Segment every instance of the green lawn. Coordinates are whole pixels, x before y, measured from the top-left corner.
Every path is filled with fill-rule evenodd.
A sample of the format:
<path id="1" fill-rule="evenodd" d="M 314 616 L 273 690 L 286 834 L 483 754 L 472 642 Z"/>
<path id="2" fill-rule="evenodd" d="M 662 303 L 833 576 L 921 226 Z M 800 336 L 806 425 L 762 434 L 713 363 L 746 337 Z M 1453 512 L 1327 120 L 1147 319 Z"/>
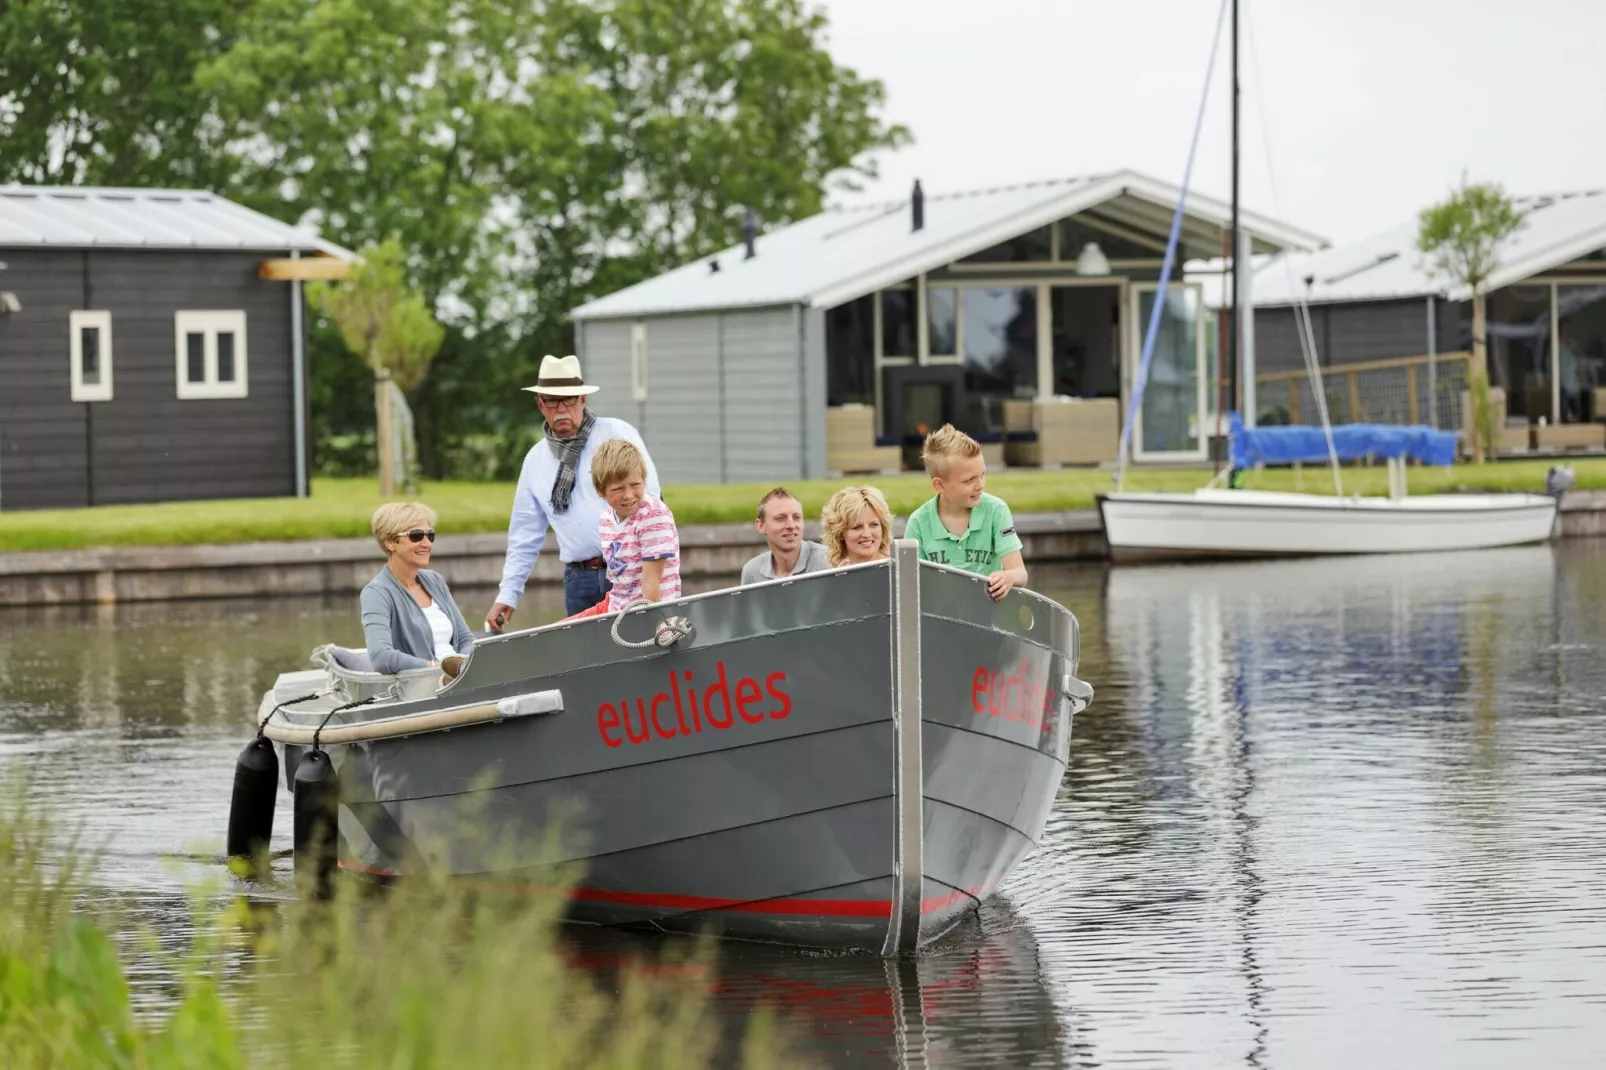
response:
<path id="1" fill-rule="evenodd" d="M 233 500 L 0 513 L 0 551 L 41 550 L 105 546 L 145 546 L 367 536 L 370 512 L 381 502 L 375 479 L 316 479 L 310 498 Z M 1096 470 L 1014 471 L 989 474 L 988 487 L 1019 513 L 1091 508 L 1094 494 L 1112 488 L 1112 473 Z M 428 483 L 416 495 L 437 510 L 443 533 L 473 533 L 505 530 L 513 489 L 510 483 Z M 1409 474 L 1412 493 L 1464 490 L 1540 490 L 1552 460 L 1534 460 L 1447 469 L 1414 467 Z M 665 496 L 680 524 L 745 521 L 771 483 L 668 486 Z M 885 492 L 895 512 L 905 516 L 930 494 L 929 480 L 917 473 L 863 480 L 816 480 L 791 484 L 809 514 L 816 515 L 835 488 L 855 482 L 872 482 Z M 1248 478 L 1247 487 L 1329 493 L 1333 485 L 1325 467 L 1308 466 L 1301 472 L 1274 469 Z M 1211 475 L 1204 469 L 1148 469 L 1129 472 L 1127 489 L 1188 490 L 1202 485 Z M 1345 493 L 1386 493 L 1385 467 L 1344 469 Z M 1606 459 L 1573 461 L 1580 489 L 1606 489 Z"/>

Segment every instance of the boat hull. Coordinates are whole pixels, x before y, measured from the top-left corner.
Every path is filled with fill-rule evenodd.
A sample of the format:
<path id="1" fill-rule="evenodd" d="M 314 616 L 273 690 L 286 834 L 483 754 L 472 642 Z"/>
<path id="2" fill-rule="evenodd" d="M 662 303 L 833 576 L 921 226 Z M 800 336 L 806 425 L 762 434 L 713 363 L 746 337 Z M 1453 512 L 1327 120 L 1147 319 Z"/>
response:
<path id="1" fill-rule="evenodd" d="M 625 649 L 608 640 L 611 617 L 554 626 L 479 642 L 464 676 L 438 697 L 336 713 L 331 726 L 425 712 L 442 704 L 549 690 L 561 693 L 561 712 L 328 747 L 341 781 L 340 865 L 351 872 L 388 879 L 423 873 L 446 874 L 533 889 L 573 884 L 570 913 L 577 920 L 816 946 L 902 952 L 932 941 L 994 890 L 1039 838 L 1065 769 L 1073 707 L 1065 686 L 1076 665 L 1076 621 L 1062 606 L 1025 591 L 993 604 L 979 578 L 922 562 L 900 544 L 905 559 L 704 595 L 657 607 L 622 622 L 625 635 L 650 634 L 650 621 L 672 613 L 690 618 L 694 636 L 668 651 Z M 318 703 L 278 718 L 287 726 L 314 724 L 322 715 Z"/>
<path id="2" fill-rule="evenodd" d="M 1555 497 L 1534 494 L 1442 495 L 1399 498 L 1338 498 L 1330 496 L 1209 489 L 1189 494 L 1159 493 L 1118 493 L 1099 496 L 1098 506 L 1112 557 L 1118 561 L 1204 557 L 1275 556 L 1425 552 L 1496 548 L 1545 541 L 1552 534 L 1558 507 Z"/>

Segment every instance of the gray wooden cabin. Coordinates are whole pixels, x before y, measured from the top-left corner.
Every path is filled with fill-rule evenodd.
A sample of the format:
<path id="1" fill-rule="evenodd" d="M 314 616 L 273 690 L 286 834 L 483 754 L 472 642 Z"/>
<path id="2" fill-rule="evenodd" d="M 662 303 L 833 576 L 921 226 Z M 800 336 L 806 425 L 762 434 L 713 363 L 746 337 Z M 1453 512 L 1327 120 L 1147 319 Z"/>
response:
<path id="1" fill-rule="evenodd" d="M 305 495 L 307 491 L 307 404 L 302 278 L 327 277 L 352 254 L 309 233 L 202 192 L 0 186 L 0 471 L 0 509 L 11 510 L 179 500 Z"/>
<path id="2" fill-rule="evenodd" d="M 1030 414 L 1034 405 L 1070 417 L 1067 441 L 1079 434 L 1113 458 L 1140 323 L 1151 306 L 1179 190 L 1165 182 L 1124 172 L 925 197 L 918 184 L 907 201 L 828 210 L 730 248 L 575 309 L 576 345 L 587 379 L 602 386 L 593 407 L 638 425 L 665 480 L 675 482 L 761 481 L 821 477 L 838 470 L 879 470 L 888 454 L 894 467 L 919 429 L 950 420 L 990 445 L 1009 432 L 1009 412 Z M 1181 262 L 1219 255 L 1231 209 L 1220 201 L 1194 193 L 1184 215 L 1172 337 L 1177 364 L 1151 385 L 1144 415 L 1167 423 L 1140 429 L 1139 461 L 1204 457 L 1208 307 L 1181 274 Z M 1314 250 L 1326 244 L 1314 234 L 1245 212 L 1257 251 Z M 844 429 L 862 427 L 863 443 L 843 442 Z"/>
<path id="3" fill-rule="evenodd" d="M 1311 335 L 1337 421 L 1432 422 L 1451 428 L 1465 427 L 1462 401 L 1473 328 L 1470 293 L 1431 274 L 1416 247 L 1417 224 L 1413 219 L 1367 240 L 1312 255 L 1275 258 L 1257 271 L 1254 280 L 1255 359 L 1260 378 L 1257 409 L 1263 420 L 1293 417 L 1308 424 L 1316 418 L 1308 403 L 1289 413 L 1290 384 L 1304 372 L 1304 358 L 1297 329 L 1299 300 L 1308 308 Z M 1503 449 L 1606 448 L 1606 190 L 1518 198 L 1525 224 L 1499 249 L 1497 270 L 1486 290 L 1488 363 L 1491 385 L 1502 394 L 1506 413 Z M 1439 396 L 1428 401 L 1430 366 Z"/>

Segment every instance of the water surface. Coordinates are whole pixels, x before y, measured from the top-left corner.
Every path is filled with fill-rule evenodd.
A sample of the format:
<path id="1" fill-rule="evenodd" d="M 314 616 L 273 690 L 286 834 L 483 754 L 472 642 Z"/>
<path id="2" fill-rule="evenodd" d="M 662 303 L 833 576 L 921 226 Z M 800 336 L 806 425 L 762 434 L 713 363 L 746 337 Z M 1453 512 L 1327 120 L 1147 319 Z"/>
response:
<path id="1" fill-rule="evenodd" d="M 1073 731 L 1072 762 L 1041 849 L 951 942 L 915 963 L 727 945 L 714 999 L 732 1024 L 760 1002 L 777 1004 L 820 1062 L 843 1067 L 1272 1067 L 1600 1065 L 1606 1012 L 1606 541 L 1449 555 L 1176 567 L 1034 570 L 1034 584 L 1074 609 L 1083 625 L 1083 673 L 1099 694 Z M 233 763 L 263 689 L 320 641 L 361 642 L 353 596 L 333 598 L 0 610 L 0 763 L 30 772 L 40 794 L 106 845 L 99 883 L 177 946 L 191 930 L 188 888 L 216 880 Z M 572 938 L 576 965 L 600 971 L 646 946 L 633 935 L 586 933 Z M 143 1005 L 160 1006 L 173 979 L 155 963 L 135 977 Z M 534 620 L 558 616 L 552 593 L 540 592 L 522 612 Z M 492 592 L 463 592 L 471 617 Z M 283 801 L 277 846 L 289 847 Z"/>

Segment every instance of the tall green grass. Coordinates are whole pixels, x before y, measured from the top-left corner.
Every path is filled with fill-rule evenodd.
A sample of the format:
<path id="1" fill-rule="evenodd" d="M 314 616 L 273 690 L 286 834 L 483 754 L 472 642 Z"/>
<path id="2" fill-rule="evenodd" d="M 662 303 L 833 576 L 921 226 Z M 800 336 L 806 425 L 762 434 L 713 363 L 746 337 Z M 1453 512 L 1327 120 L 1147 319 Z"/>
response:
<path id="1" fill-rule="evenodd" d="M 108 933 L 121 930 L 118 920 L 83 907 L 90 866 L 76 845 L 61 846 L 50 823 L 16 798 L 0 810 L 0 1065 L 10 1070 L 179 1070 L 254 1068 L 385 1070 L 566 1070 L 578 1068 L 679 1070 L 707 1065 L 719 1040 L 703 985 L 685 984 L 687 971 L 712 980 L 712 959 L 701 950 L 679 960 L 673 989 L 642 968 L 630 967 L 606 984 L 567 966 L 556 933 L 562 893 L 522 895 L 421 880 L 376 895 L 343 883 L 330 900 L 299 899 L 273 904 L 240 900 L 199 928 L 203 935 L 184 959 L 169 963 L 180 982 L 172 1008 L 154 1018 L 133 1013 L 125 953 Z M 762 1014 L 742 1045 L 741 1064 L 755 1068 L 781 1065 L 782 1056 Z"/>

